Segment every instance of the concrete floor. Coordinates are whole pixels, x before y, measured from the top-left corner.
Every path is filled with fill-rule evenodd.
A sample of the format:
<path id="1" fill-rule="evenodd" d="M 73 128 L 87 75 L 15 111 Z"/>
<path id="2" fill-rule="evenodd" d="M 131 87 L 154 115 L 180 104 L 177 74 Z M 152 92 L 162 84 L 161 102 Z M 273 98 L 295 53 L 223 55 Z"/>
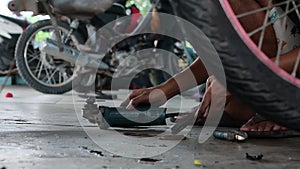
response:
<path id="1" fill-rule="evenodd" d="M 151 137 L 152 141 L 143 140 L 142 138 L 138 139 L 136 143 L 120 139 L 118 139 L 112 130 L 101 131 L 98 127 L 89 123 L 81 117 L 79 111 L 85 100 L 76 97 L 73 99 L 71 92 L 63 95 L 45 95 L 37 92 L 27 87 L 18 86 L 6 87 L 0 97 L 0 121 L 1 125 L 0 132 L 0 167 L 9 169 L 14 168 L 87 168 L 165 168 L 163 169 L 180 168 L 186 169 L 195 168 L 220 168 L 240 169 L 261 168 L 280 169 L 284 168 L 289 169 L 300 169 L 300 138 L 272 139 L 250 139 L 245 142 L 241 143 L 219 140 L 212 137 L 204 143 L 198 143 L 198 137 L 201 127 L 193 127 L 186 139 L 180 142 L 177 140 L 160 140 L 155 137 Z M 166 126 L 158 126 L 156 127 L 139 129 L 137 132 L 150 135 L 166 130 Z M 245 153 L 256 155 L 261 153 L 264 155 L 263 160 L 257 161 L 250 161 L 245 158 Z M 169 145 L 174 145 L 168 151 L 150 158 L 141 159 L 140 157 L 146 152 L 153 153 L 165 151 Z M 182 104 L 183 109 L 187 109 L 198 103 L 190 99 L 183 99 Z M 115 104 L 119 104 L 128 92 L 123 90 L 113 92 L 118 95 L 118 99 Z M 171 109 L 178 105 L 179 96 L 170 102 L 167 106 Z M 119 129 L 123 133 L 129 133 L 134 134 L 138 129 Z M 119 149 L 120 154 L 124 153 L 128 153 L 128 157 L 124 157 L 111 153 Z M 99 105 L 112 105 L 112 102 L 98 100 Z M 11 91 L 15 96 L 12 98 L 5 98 L 4 94 Z M 99 134 L 99 140 L 90 137 L 93 132 Z M 203 165 L 195 166 L 194 159 L 200 160 Z M 128 158 L 134 151 L 139 158 Z M 139 138 L 138 134 L 133 138 Z M 101 145 L 97 144 L 100 140 Z M 141 146 L 145 148 L 140 150 Z"/>

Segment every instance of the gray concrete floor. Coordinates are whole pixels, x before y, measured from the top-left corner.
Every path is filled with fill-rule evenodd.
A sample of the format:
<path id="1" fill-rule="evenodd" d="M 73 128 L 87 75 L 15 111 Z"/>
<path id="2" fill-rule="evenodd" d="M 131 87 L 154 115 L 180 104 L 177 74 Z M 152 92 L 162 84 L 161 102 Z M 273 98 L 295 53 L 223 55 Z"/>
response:
<path id="1" fill-rule="evenodd" d="M 283 168 L 290 169 L 300 169 L 300 138 L 272 139 L 250 139 L 245 142 L 241 143 L 219 140 L 212 137 L 204 143 L 198 143 L 198 137 L 201 127 L 193 127 L 186 139 L 179 142 L 175 140 L 166 141 L 171 144 L 176 143 L 174 147 L 167 151 L 159 155 L 152 157 L 150 161 L 134 158 L 122 157 L 104 149 L 91 139 L 90 135 L 83 129 L 89 129 L 97 133 L 101 130 L 96 126 L 89 123 L 80 117 L 80 113 L 77 112 L 84 103 L 84 99 L 77 98 L 73 98 L 71 92 L 63 95 L 45 95 L 37 92 L 27 87 L 18 86 L 6 87 L 0 98 L 0 121 L 1 125 L 0 134 L 0 167 L 9 169 L 14 168 L 129 168 L 181 168 L 185 169 L 196 168 L 222 168 L 239 169 L 262 168 L 279 169 Z M 132 151 L 131 145 L 123 140 L 116 140 L 112 130 L 108 130 L 100 134 L 101 143 L 111 146 L 107 149 L 117 147 L 123 152 Z M 167 146 L 154 138 L 154 142 L 149 142 L 141 140 L 136 146 L 144 146 L 153 153 Z M 245 158 L 245 153 L 254 154 L 262 153 L 264 155 L 263 160 L 257 161 L 250 161 Z M 184 99 L 182 105 L 183 109 L 187 109 L 198 103 L 190 99 Z M 149 134 L 150 132 L 164 130 L 167 126 L 159 126 L 143 130 L 141 131 Z M 119 98 L 115 104 L 119 104 L 126 95 L 128 91 L 115 91 Z M 166 106 L 171 109 L 178 105 L 179 98 L 175 98 Z M 99 105 L 112 105 L 112 102 L 98 100 Z M 15 96 L 12 98 L 5 98 L 4 94 L 11 91 Z M 194 166 L 194 159 L 201 160 L 202 166 Z M 134 132 L 134 129 L 119 129 L 128 132 Z M 137 147 L 136 152 L 142 154 Z"/>

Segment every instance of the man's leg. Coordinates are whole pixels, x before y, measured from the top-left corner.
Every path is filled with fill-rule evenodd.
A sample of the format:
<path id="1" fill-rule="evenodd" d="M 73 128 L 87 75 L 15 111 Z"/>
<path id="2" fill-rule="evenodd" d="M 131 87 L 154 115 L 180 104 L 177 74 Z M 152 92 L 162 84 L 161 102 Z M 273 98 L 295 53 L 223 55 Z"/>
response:
<path id="1" fill-rule="evenodd" d="M 244 13 L 262 8 L 267 6 L 269 2 L 269 0 L 229 0 L 230 3 L 236 15 Z M 276 56 L 277 50 L 277 42 L 275 34 L 272 24 L 265 29 L 265 34 L 263 43 L 262 48 L 262 50 L 265 54 L 271 58 Z M 262 11 L 263 12 L 257 12 L 251 15 L 239 18 L 239 20 L 242 25 L 247 32 L 251 32 L 256 29 L 262 26 L 264 22 L 265 18 L 266 12 Z M 259 43 L 261 32 L 258 32 L 251 37 L 252 40 L 257 44 Z"/>
<path id="2" fill-rule="evenodd" d="M 299 56 L 300 52 L 300 48 L 299 47 L 287 53 L 280 56 L 279 66 L 283 69 L 289 73 L 293 73 L 292 72 L 294 69 L 295 64 L 298 56 Z M 300 77 L 300 66 L 298 66 L 297 73 L 297 77 Z M 274 62 L 276 58 L 272 58 L 272 59 Z"/>

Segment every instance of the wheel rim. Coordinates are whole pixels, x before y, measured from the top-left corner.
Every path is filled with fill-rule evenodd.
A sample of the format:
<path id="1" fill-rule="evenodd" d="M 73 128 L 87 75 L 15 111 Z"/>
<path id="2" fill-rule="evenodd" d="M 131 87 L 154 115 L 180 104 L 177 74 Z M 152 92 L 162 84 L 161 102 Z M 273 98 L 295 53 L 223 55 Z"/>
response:
<path id="1" fill-rule="evenodd" d="M 33 79 L 37 82 L 45 86 L 50 87 L 60 87 L 64 86 L 68 84 L 73 80 L 75 75 L 74 72 L 75 69 L 74 66 L 69 64 L 69 63 L 62 60 L 53 58 L 53 57 L 43 53 L 39 50 L 39 46 L 42 42 L 48 38 L 55 40 L 55 34 L 53 26 L 45 26 L 35 31 L 29 38 L 25 46 L 25 49 L 23 55 L 25 62 L 26 67 L 30 74 Z M 63 39 L 67 36 L 68 30 L 64 28 L 59 26 L 59 33 Z M 71 35 L 71 43 L 78 43 L 75 37 Z"/>
<path id="2" fill-rule="evenodd" d="M 283 12 L 276 17 L 283 20 L 283 24 L 286 25 L 287 15 L 293 12 L 298 16 L 294 19 L 300 20 L 300 3 L 295 0 L 284 0 L 280 2 L 273 4 L 271 0 L 270 0 L 268 5 L 266 7 L 262 8 L 256 10 L 236 15 L 235 14 L 228 0 L 219 0 L 223 8 L 225 13 L 241 38 L 248 47 L 255 55 L 261 61 L 269 68 L 278 75 L 282 78 L 300 88 L 300 84 L 299 73 L 296 77 L 296 71 L 300 64 L 300 50 L 294 61 L 293 71 L 289 73 L 279 67 L 280 61 L 280 56 L 282 52 L 282 47 L 283 41 L 279 40 L 278 44 L 278 48 L 276 56 L 275 62 L 270 59 L 262 50 L 262 45 L 264 38 L 265 32 L 267 27 L 273 24 L 277 20 L 272 20 L 268 18 L 270 16 L 272 8 L 283 6 L 281 5 L 286 5 Z M 247 32 L 243 27 L 239 21 L 240 18 L 254 14 L 257 12 L 262 12 L 263 10 L 266 14 L 265 22 L 261 26 L 250 32 Z M 260 32 L 261 32 L 260 37 L 258 44 L 253 42 L 251 38 L 254 34 Z"/>

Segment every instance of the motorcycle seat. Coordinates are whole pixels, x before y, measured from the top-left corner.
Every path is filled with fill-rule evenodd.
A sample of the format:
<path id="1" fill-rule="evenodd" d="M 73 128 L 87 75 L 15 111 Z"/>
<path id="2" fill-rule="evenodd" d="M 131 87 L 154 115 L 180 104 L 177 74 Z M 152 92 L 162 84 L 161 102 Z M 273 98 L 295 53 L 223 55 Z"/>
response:
<path id="1" fill-rule="evenodd" d="M 104 12 L 111 7 L 114 1 L 115 0 L 51 0 L 51 4 L 53 5 L 55 12 L 57 12 L 63 15 L 70 16 L 91 16 L 91 17 L 98 13 L 102 13 Z"/>

